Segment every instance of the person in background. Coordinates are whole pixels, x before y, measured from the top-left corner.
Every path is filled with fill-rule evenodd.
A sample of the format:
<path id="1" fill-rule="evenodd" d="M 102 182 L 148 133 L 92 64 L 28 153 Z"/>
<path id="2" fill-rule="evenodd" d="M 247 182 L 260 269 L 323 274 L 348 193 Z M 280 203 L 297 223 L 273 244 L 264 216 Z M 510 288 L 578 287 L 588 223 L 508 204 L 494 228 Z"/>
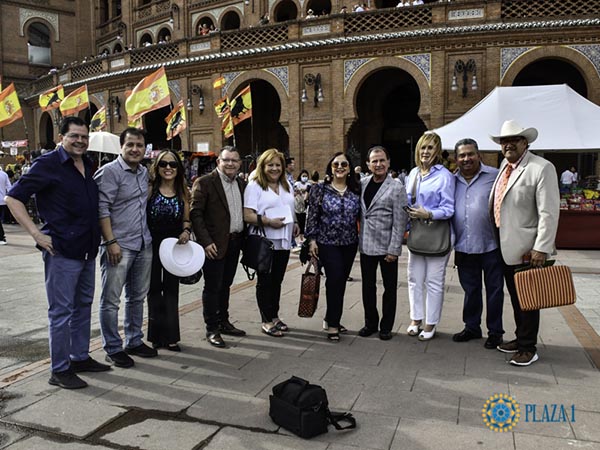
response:
<path id="1" fill-rule="evenodd" d="M 180 340 L 179 313 L 179 278 L 165 270 L 160 261 L 159 252 L 161 242 L 166 238 L 178 238 L 178 244 L 185 244 L 189 241 L 191 233 L 191 223 L 189 219 L 189 192 L 185 181 L 183 164 L 178 154 L 170 150 L 164 150 L 157 157 L 150 169 L 150 195 L 146 211 L 150 233 L 152 237 L 152 261 L 150 283 L 148 294 L 148 330 L 147 337 L 154 349 L 163 348 L 177 352 L 181 350 L 178 344 Z"/>
<path id="2" fill-rule="evenodd" d="M 281 287 L 288 263 L 293 238 L 299 234 L 299 228 L 295 220 L 294 207 L 294 199 L 291 184 L 287 181 L 285 168 L 286 160 L 283 154 L 276 149 L 272 148 L 262 153 L 258 160 L 254 178 L 249 182 L 244 194 L 244 221 L 254 227 L 255 234 L 259 223 L 263 225 L 267 238 L 272 241 L 274 246 L 272 266 L 270 273 L 263 273 L 259 272 L 256 287 L 256 295 L 262 323 L 261 329 L 263 333 L 275 337 L 282 337 L 284 332 L 289 331 L 289 327 L 279 318 Z"/>
<path id="3" fill-rule="evenodd" d="M 410 219 L 448 220 L 452 218 L 454 211 L 455 181 L 453 176 L 442 164 L 442 144 L 439 135 L 428 130 L 421 137 L 417 143 L 415 151 L 415 167 L 409 174 L 406 189 L 410 207 L 408 211 Z M 444 298 L 446 268 L 450 253 L 444 256 L 424 256 L 415 254 L 409 251 L 408 266 L 408 286 L 411 323 L 407 329 L 407 334 L 414 336 L 418 335 L 418 339 L 423 341 L 432 339 L 435 335 L 435 329 L 440 320 Z M 425 324 L 419 332 L 424 319 Z"/>
<path id="4" fill-rule="evenodd" d="M 570 193 L 572 189 L 573 179 L 574 172 L 570 169 L 566 169 L 561 175 L 560 180 L 560 190 L 563 192 Z"/>
<path id="5" fill-rule="evenodd" d="M 571 169 L 570 169 L 573 174 L 573 177 L 572 188 L 577 188 L 579 183 L 579 176 L 577 170 L 575 166 L 572 166 Z"/>
<path id="6" fill-rule="evenodd" d="M 300 243 L 304 238 L 304 234 L 305 230 L 307 213 L 306 211 L 309 193 L 311 187 L 311 183 L 309 179 L 309 174 L 307 170 L 303 169 L 300 173 L 297 180 L 294 184 L 295 211 L 300 231 L 299 234 Z"/>
<path id="7" fill-rule="evenodd" d="M 318 184 L 320 181 L 320 176 L 319 172 L 315 170 L 312 174 L 311 176 L 311 180 L 313 184 Z"/>
<path id="8" fill-rule="evenodd" d="M 51 368 L 49 383 L 67 389 L 85 388 L 88 384 L 76 374 L 83 372 L 98 372 L 110 370 L 110 366 L 97 362 L 89 356 L 91 313 L 95 284 L 96 257 L 100 242 L 100 229 L 98 219 L 98 189 L 92 177 L 91 163 L 86 154 L 89 140 L 87 124 L 79 117 L 67 117 L 61 123 L 59 137 L 63 140 L 58 149 L 36 159 L 29 172 L 20 179 L 7 194 L 6 203 L 18 221 L 34 239 L 44 261 L 45 281 L 48 304 L 49 337 Z M 30 217 L 25 205 L 30 197 L 35 194 L 39 202 L 40 212 L 45 217 L 45 224 L 40 230 Z"/>
<path id="9" fill-rule="evenodd" d="M 360 210 L 360 189 L 350 165 L 350 159 L 342 152 L 337 152 L 326 167 L 326 181 L 313 187 L 310 194 L 306 232 L 306 238 L 310 240 L 309 254 L 320 261 L 325 270 L 326 278 L 326 291 L 327 309 L 324 321 L 328 339 L 335 342 L 340 340 L 339 332 L 346 330 L 341 324 L 346 283 L 352 267 L 358 246 L 358 218 Z"/>
<path id="10" fill-rule="evenodd" d="M 502 343 L 503 329 L 502 320 L 504 275 L 502 258 L 495 235 L 494 227 L 489 214 L 488 205 L 490 192 L 499 171 L 482 163 L 477 141 L 467 138 L 459 140 L 455 145 L 455 154 L 459 170 L 455 175 L 455 211 L 451 222 L 456 236 L 455 247 L 455 264 L 458 269 L 458 277 L 464 292 L 463 314 L 464 330 L 453 335 L 453 342 L 464 342 L 482 337 L 481 318 L 483 309 L 482 276 L 485 283 L 486 303 L 486 323 L 488 334 L 484 347 L 488 349 L 494 349 Z"/>
<path id="11" fill-rule="evenodd" d="M 7 209 L 6 204 L 5 197 L 7 193 L 11 189 L 12 185 L 8 176 L 0 165 L 0 245 L 6 245 L 7 243 L 5 233 L 3 226 L 3 222 L 5 217 L 5 213 Z"/>

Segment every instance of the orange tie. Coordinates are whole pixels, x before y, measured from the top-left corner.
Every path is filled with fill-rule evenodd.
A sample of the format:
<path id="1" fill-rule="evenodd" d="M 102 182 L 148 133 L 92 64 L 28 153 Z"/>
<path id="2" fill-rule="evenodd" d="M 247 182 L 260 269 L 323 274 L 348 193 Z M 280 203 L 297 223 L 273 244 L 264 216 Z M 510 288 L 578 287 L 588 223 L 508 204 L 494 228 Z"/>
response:
<path id="1" fill-rule="evenodd" d="M 513 170 L 512 164 L 508 164 L 502 177 L 499 181 L 495 191 L 494 202 L 494 215 L 495 223 L 498 228 L 500 227 L 500 213 L 501 205 L 508 183 L 511 174 Z"/>

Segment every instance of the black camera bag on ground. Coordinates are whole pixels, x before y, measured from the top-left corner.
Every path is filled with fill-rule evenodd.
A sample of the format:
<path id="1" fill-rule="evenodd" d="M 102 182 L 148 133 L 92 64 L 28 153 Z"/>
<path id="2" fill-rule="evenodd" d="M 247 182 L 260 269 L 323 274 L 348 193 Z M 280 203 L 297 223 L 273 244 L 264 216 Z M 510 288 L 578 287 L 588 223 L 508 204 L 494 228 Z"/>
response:
<path id="1" fill-rule="evenodd" d="M 328 425 L 332 424 L 337 430 L 356 428 L 356 421 L 350 413 L 334 413 L 329 410 L 326 392 L 321 386 L 311 384 L 306 380 L 293 376 L 291 378 L 273 387 L 273 393 L 270 397 L 270 408 L 269 415 L 276 424 L 303 438 L 308 438 L 328 432 Z M 349 425 L 343 427 L 337 422 L 343 420 L 347 421 Z"/>

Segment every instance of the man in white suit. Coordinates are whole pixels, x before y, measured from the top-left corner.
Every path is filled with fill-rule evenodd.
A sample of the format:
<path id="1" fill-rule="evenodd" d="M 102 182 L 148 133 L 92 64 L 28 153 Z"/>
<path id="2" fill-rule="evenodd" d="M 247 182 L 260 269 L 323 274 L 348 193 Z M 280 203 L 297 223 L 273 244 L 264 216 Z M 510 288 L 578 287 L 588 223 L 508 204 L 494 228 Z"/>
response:
<path id="1" fill-rule="evenodd" d="M 367 160 L 371 175 L 361 179 L 361 211 L 359 245 L 362 285 L 362 296 L 365 313 L 365 325 L 359 332 L 360 337 L 368 337 L 379 330 L 379 339 L 386 340 L 392 339 L 392 330 L 396 314 L 398 271 L 398 258 L 402 250 L 402 241 L 408 216 L 402 208 L 407 205 L 407 197 L 404 185 L 400 182 L 396 182 L 388 173 L 390 160 L 387 150 L 381 146 L 375 146 L 368 151 Z M 380 323 L 377 305 L 376 274 L 380 265 L 384 288 L 382 300 L 382 315 Z"/>
<path id="2" fill-rule="evenodd" d="M 506 285 L 511 298 L 516 326 L 516 339 L 498 346 L 499 351 L 513 354 L 510 363 L 517 366 L 528 366 L 539 359 L 536 348 L 540 317 L 539 310 L 531 311 L 522 311 L 519 304 L 514 279 L 515 268 L 529 261 L 533 267 L 542 267 L 548 257 L 555 250 L 554 243 L 558 226 L 560 198 L 556 170 L 550 162 L 528 151 L 529 144 L 535 141 L 538 135 L 536 128 L 524 128 L 512 119 L 503 123 L 499 136 L 489 136 L 495 142 L 501 145 L 501 150 L 505 158 L 500 167 L 500 171 L 490 194 L 490 212 L 499 232 L 499 242 L 503 259 Z"/>

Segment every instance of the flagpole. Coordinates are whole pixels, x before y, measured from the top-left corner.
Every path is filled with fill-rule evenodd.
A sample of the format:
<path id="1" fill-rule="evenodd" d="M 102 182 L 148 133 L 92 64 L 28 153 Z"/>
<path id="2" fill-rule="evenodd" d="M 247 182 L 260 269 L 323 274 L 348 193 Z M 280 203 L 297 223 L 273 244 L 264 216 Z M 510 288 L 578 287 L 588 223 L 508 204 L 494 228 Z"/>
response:
<path id="1" fill-rule="evenodd" d="M 23 125 L 24 126 L 25 134 L 27 141 L 27 148 L 30 152 L 30 146 L 28 130 L 25 119 L 26 118 L 22 117 Z"/>
<path id="2" fill-rule="evenodd" d="M 253 119 L 253 115 L 250 117 L 251 121 L 251 142 L 250 153 L 252 154 L 253 149 L 254 145 L 254 134 Z"/>

